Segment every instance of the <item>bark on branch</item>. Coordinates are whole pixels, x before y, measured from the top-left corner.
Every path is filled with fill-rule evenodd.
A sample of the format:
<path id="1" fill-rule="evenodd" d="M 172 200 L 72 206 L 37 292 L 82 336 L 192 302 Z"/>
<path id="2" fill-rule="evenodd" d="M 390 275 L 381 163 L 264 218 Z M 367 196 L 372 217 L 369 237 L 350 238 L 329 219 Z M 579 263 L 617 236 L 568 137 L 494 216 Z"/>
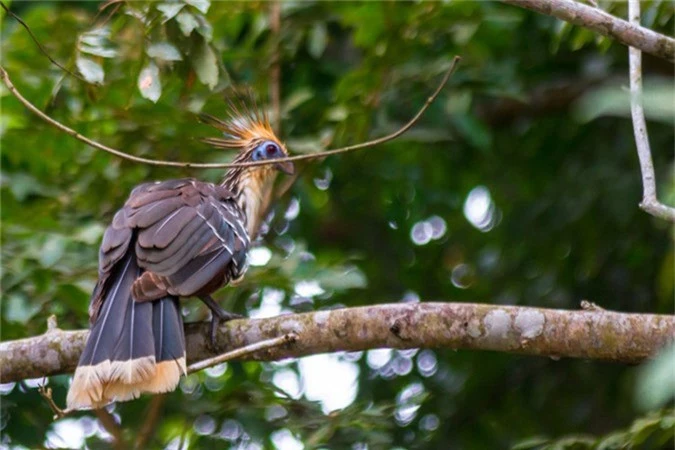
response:
<path id="1" fill-rule="evenodd" d="M 675 63 L 675 39 L 658 33 L 646 28 L 633 24 L 607 13 L 600 9 L 572 0 L 501 0 L 505 3 L 531 10 L 580 26 L 584 27 L 601 34 L 610 37 L 623 44 L 640 50 Z"/>
<path id="2" fill-rule="evenodd" d="M 272 360 L 336 351 L 355 351 L 386 347 L 395 348 L 445 348 L 475 350 L 487 350 L 552 357 L 584 358 L 635 363 L 651 356 L 675 338 L 675 316 L 647 314 L 629 314 L 597 309 L 574 311 L 526 307 L 457 303 L 420 303 L 416 304 L 391 304 L 284 315 L 268 319 L 235 320 L 222 325 L 218 331 L 218 340 L 229 350 L 290 333 L 297 334 L 297 343 L 268 349 L 251 355 L 249 359 Z M 0 343 L 0 381 L 4 383 L 26 379 L 73 372 L 83 348 L 88 330 L 66 331 L 54 329 L 40 336 Z M 190 363 L 214 356 L 209 349 L 208 323 L 186 324 L 187 356 Z"/>

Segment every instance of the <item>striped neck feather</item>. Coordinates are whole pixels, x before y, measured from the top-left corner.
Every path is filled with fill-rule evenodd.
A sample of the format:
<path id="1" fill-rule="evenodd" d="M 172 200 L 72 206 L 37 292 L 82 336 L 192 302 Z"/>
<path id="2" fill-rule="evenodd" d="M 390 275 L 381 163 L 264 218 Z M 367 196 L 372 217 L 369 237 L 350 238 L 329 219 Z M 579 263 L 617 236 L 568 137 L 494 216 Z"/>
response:
<path id="1" fill-rule="evenodd" d="M 246 222 L 246 229 L 252 241 L 254 239 L 265 210 L 270 200 L 271 190 L 275 176 L 275 170 L 267 165 L 265 166 L 253 167 L 233 168 L 228 171 L 222 184 L 234 194 L 235 201 L 244 214 Z"/>

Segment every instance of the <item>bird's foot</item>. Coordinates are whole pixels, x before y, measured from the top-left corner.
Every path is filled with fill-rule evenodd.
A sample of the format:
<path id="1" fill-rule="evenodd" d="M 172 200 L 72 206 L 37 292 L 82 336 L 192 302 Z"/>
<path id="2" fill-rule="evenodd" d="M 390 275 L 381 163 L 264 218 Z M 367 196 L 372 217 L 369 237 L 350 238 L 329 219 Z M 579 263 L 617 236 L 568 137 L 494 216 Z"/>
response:
<path id="1" fill-rule="evenodd" d="M 217 353 L 218 351 L 218 347 L 216 343 L 216 337 L 218 326 L 222 323 L 236 319 L 243 318 L 244 316 L 226 311 L 210 296 L 202 296 L 200 298 L 207 306 L 211 311 L 210 333 L 210 345 L 212 350 Z"/>

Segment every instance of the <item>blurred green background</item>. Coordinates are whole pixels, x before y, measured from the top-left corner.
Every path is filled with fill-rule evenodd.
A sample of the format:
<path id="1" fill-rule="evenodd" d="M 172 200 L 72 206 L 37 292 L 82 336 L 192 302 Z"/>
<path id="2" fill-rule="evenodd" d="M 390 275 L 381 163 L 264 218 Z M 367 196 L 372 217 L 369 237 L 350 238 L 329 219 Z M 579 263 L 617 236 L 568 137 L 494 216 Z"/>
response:
<path id="1" fill-rule="evenodd" d="M 49 115 L 98 141 L 138 156 L 176 160 L 226 162 L 231 155 L 198 142 L 216 131 L 198 123 L 196 113 L 224 114 L 223 94 L 231 86 L 251 85 L 265 100 L 274 82 L 273 65 L 280 63 L 281 136 L 293 154 L 360 142 L 398 129 L 424 102 L 455 54 L 464 57 L 458 71 L 421 121 L 405 136 L 374 149 L 298 165 L 300 176 L 272 209 L 243 285 L 216 293 L 223 306 L 251 316 L 393 302 L 437 301 L 476 302 L 577 309 L 582 299 L 625 312 L 673 313 L 673 243 L 671 226 L 640 211 L 641 183 L 628 107 L 627 49 L 588 31 L 497 2 L 282 2 L 280 33 L 271 32 L 271 2 L 12 2 L 8 5 L 24 19 L 50 55 L 87 80 L 72 78 L 50 63 L 16 21 L 2 12 L 2 63 L 21 92 Z M 262 364 L 232 362 L 183 379 L 180 389 L 161 400 L 159 422 L 145 448 L 410 449 L 559 448 L 672 448 L 675 426 L 669 382 L 675 356 L 644 368 L 582 360 L 557 360 L 492 353 L 425 349 L 418 351 L 379 350 Z M 26 111 L 3 87 L 0 132 L 2 148 L 2 341 L 42 334 L 52 313 L 64 329 L 86 328 L 88 298 L 96 278 L 98 244 L 103 230 L 134 185 L 145 181 L 190 176 L 218 183 L 223 172 L 154 168 L 126 162 L 93 149 L 52 128 Z M 56 421 L 36 390 L 39 379 L 0 385 L 2 448 L 111 447 L 111 437 L 89 412 Z M 675 204 L 673 175 L 674 119 L 673 65 L 644 54 L 645 105 L 661 200 Z M 122 428 L 123 448 L 132 447 L 147 419 L 150 397 L 109 408 Z M 670 2 L 643 2 L 643 25 L 672 36 L 674 22 Z M 208 313 L 196 300 L 184 301 L 186 320 L 204 320 Z M 69 376 L 49 378 L 57 402 L 63 405 Z M 600 1 L 600 7 L 625 18 L 626 3 Z"/>

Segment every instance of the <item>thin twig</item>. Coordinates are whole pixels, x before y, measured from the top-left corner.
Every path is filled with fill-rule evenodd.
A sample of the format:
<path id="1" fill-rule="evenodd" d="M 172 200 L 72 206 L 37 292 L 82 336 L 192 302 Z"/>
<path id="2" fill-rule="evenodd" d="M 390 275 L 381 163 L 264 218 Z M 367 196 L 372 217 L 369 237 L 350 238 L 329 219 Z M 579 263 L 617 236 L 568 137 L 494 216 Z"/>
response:
<path id="1" fill-rule="evenodd" d="M 270 97 L 272 108 L 273 129 L 279 135 L 281 128 L 281 67 L 280 44 L 281 14 L 281 5 L 279 0 L 273 0 L 270 4 L 270 13 L 269 11 L 272 50 L 272 60 L 270 72 Z"/>
<path id="2" fill-rule="evenodd" d="M 279 337 L 261 341 L 209 358 L 203 360 L 192 364 L 187 368 L 187 372 L 191 373 L 205 369 L 229 360 L 242 357 L 263 350 L 286 344 L 290 344 L 296 342 L 298 336 L 292 332 Z"/>
<path id="3" fill-rule="evenodd" d="M 51 125 L 94 148 L 110 153 L 121 158 L 135 162 L 156 166 L 162 166 L 192 168 L 221 168 L 248 167 L 275 164 L 280 162 L 306 160 L 321 158 L 332 155 L 341 154 L 373 147 L 395 139 L 405 133 L 415 124 L 434 101 L 448 81 L 461 58 L 457 55 L 453 60 L 450 67 L 443 77 L 440 84 L 413 118 L 398 130 L 390 134 L 367 142 L 330 150 L 315 153 L 268 160 L 255 161 L 240 163 L 200 163 L 157 160 L 134 156 L 113 148 L 103 145 L 84 136 L 72 129 L 51 118 L 37 108 L 21 95 L 12 83 L 5 69 L 0 66 L 0 78 L 7 87 L 11 94 L 32 112 Z"/>
<path id="4" fill-rule="evenodd" d="M 58 327 L 58 323 L 56 315 L 53 314 L 48 317 L 47 322 L 47 328 L 46 333 L 51 333 L 56 332 L 61 330 Z"/>
<path id="5" fill-rule="evenodd" d="M 82 81 L 87 82 L 86 79 L 71 71 L 51 57 L 44 47 L 41 44 L 33 33 L 29 26 L 18 16 L 9 9 L 4 3 L 5 2 L 0 1 L 0 5 L 6 12 L 9 15 L 17 21 L 22 26 L 23 26 L 39 49 L 41 53 L 45 55 L 51 63 L 58 67 L 70 75 Z"/>
<path id="6" fill-rule="evenodd" d="M 38 387 L 38 393 L 43 397 L 50 407 L 50 408 L 54 414 L 54 420 L 58 419 L 66 415 L 63 410 L 57 405 L 53 399 L 52 390 L 44 384 L 40 384 Z"/>
<path id="7" fill-rule="evenodd" d="M 46 401 L 50 407 L 54 415 L 53 419 L 56 420 L 64 417 L 69 414 L 74 411 L 70 409 L 63 409 L 58 406 L 53 399 L 52 393 L 52 389 L 43 384 L 38 385 L 38 392 Z"/>
<path id="8" fill-rule="evenodd" d="M 581 309 L 585 311 L 603 311 L 606 310 L 595 303 L 588 300 L 581 300 L 580 305 Z"/>
<path id="9" fill-rule="evenodd" d="M 135 449 L 144 450 L 154 434 L 158 420 L 161 417 L 162 407 L 167 397 L 166 394 L 159 394 L 152 397 L 147 411 L 144 415 L 146 418 L 138 434 L 135 444 Z"/>
<path id="10" fill-rule="evenodd" d="M 98 19 L 105 9 L 112 5 L 115 5 L 113 9 L 108 13 L 104 20 L 97 24 L 96 26 L 100 27 L 104 26 L 119 9 L 121 7 L 125 0 L 108 0 L 101 5 L 100 5 L 97 13 L 93 21 L 95 24 Z"/>
<path id="11" fill-rule="evenodd" d="M 629 58 L 631 105 L 631 113 L 634 133 L 642 177 L 643 189 L 643 197 L 639 208 L 656 217 L 675 222 L 675 209 L 662 204 L 657 200 L 655 175 L 642 101 L 642 85 L 641 50 L 629 46 Z M 639 26 L 640 22 L 640 5 L 639 0 L 629 0 L 629 23 Z"/>
<path id="12" fill-rule="evenodd" d="M 124 450 L 128 448 L 124 439 L 122 430 L 111 413 L 105 408 L 94 409 L 93 411 L 106 431 L 113 437 L 113 448 L 119 450 Z"/>

